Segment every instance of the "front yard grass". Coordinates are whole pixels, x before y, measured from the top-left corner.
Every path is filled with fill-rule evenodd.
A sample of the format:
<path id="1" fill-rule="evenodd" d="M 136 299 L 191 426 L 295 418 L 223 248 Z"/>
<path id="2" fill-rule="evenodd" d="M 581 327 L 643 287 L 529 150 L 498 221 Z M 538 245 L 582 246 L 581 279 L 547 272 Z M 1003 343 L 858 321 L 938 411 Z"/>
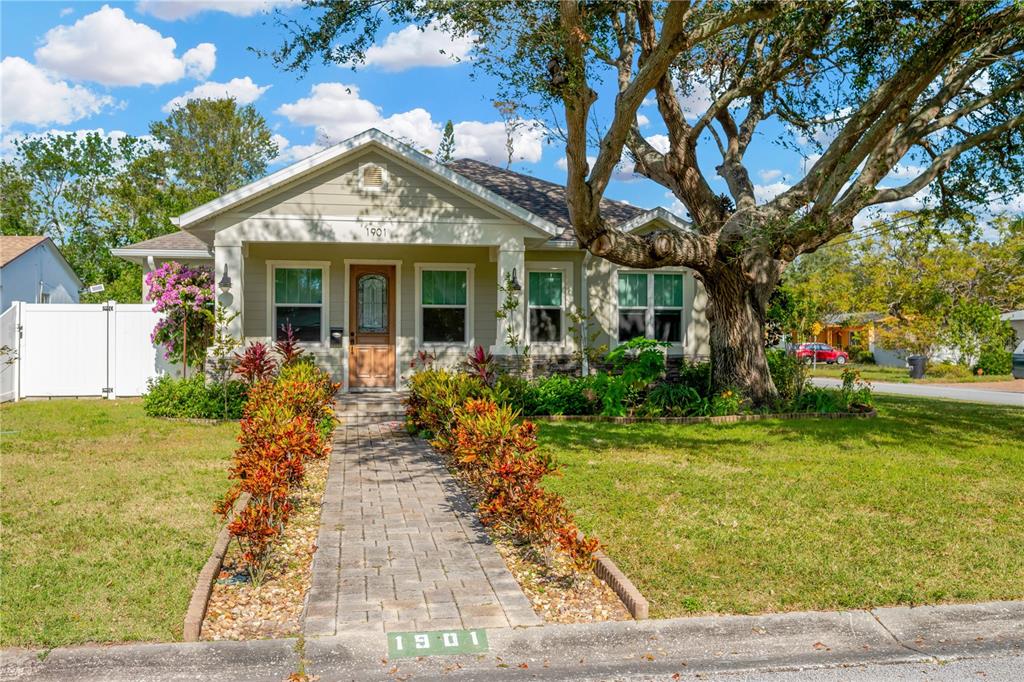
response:
<path id="1" fill-rule="evenodd" d="M 877 396 L 878 418 L 867 420 L 800 420 L 721 425 L 554 423 L 540 425 L 541 446 L 563 465 L 563 476 L 550 478 L 546 485 L 562 494 L 584 529 L 597 535 L 610 555 L 650 601 L 653 618 L 700 613 L 747 613 L 1024 598 L 1024 412 L 1020 408 Z"/>
<path id="2" fill-rule="evenodd" d="M 933 376 L 926 373 L 922 379 L 911 379 L 907 368 L 892 367 L 869 364 L 852 364 L 844 366 L 834 364 L 820 363 L 815 367 L 809 369 L 810 376 L 820 377 L 841 378 L 843 370 L 847 367 L 851 367 L 860 371 L 862 378 L 871 381 L 898 383 L 975 383 L 1013 381 L 1012 375 L 973 375 L 966 377 L 949 377 Z"/>
<path id="3" fill-rule="evenodd" d="M 0 407 L 0 442 L 2 547 L 0 551 L 1 645 L 49 647 L 87 642 L 177 640 L 197 574 L 208 557 L 219 526 L 211 505 L 228 485 L 226 472 L 238 424 L 202 425 L 145 417 L 139 400 L 58 400 L 23 402 Z"/>

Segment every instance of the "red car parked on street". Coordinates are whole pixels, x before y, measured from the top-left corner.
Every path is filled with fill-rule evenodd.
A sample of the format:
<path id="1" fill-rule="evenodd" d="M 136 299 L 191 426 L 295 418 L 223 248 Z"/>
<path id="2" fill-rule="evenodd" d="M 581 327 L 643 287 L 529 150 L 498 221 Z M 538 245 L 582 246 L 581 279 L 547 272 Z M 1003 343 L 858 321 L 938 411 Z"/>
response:
<path id="1" fill-rule="evenodd" d="M 812 364 L 816 362 L 823 362 L 829 364 L 845 365 L 849 360 L 849 355 L 844 351 L 836 349 L 827 344 L 821 343 L 805 343 L 798 346 L 796 352 L 796 357 L 803 360 L 804 364 Z"/>

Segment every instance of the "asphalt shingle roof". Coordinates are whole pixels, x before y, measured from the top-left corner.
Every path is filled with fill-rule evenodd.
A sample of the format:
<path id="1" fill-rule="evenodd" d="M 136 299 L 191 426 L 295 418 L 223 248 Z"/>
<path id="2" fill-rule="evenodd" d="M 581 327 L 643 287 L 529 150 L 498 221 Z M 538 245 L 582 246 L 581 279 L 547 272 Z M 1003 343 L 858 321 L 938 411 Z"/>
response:
<path id="1" fill-rule="evenodd" d="M 207 253 L 210 249 L 204 242 L 189 232 L 180 231 L 163 235 L 147 240 L 133 244 L 125 248 L 129 249 L 175 250 L 193 250 Z"/>
<path id="2" fill-rule="evenodd" d="M 35 246 L 46 240 L 47 236 L 40 236 L 34 235 L 28 236 L 13 235 L 9 236 L 0 236 L 0 267 L 5 266 Z"/>
<path id="3" fill-rule="evenodd" d="M 481 186 L 563 229 L 554 241 L 574 241 L 575 237 L 565 199 L 565 186 L 470 159 L 459 159 L 448 164 L 448 168 Z M 602 203 L 602 212 L 608 222 L 613 225 L 627 221 L 648 211 L 625 203 L 606 199 Z"/>

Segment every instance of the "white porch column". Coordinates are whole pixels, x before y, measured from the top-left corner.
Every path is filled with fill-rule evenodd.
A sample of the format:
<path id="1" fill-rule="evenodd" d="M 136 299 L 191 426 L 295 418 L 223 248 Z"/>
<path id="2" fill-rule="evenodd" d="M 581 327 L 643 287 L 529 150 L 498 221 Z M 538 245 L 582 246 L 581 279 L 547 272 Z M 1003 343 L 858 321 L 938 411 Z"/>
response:
<path id="1" fill-rule="evenodd" d="M 243 285 L 243 249 L 241 245 L 223 245 L 217 244 L 214 249 L 215 265 L 214 278 L 215 295 L 218 305 L 228 308 L 232 312 L 237 312 L 238 316 L 233 319 L 228 328 L 230 333 L 238 339 L 243 338 L 243 318 L 244 314 Z M 221 292 L 219 285 L 226 272 L 231 281 L 231 288 L 226 292 Z"/>
<path id="2" fill-rule="evenodd" d="M 508 345 L 508 331 L 510 327 L 514 330 L 521 347 L 525 342 L 526 302 L 523 296 L 525 287 L 525 248 L 522 238 L 507 240 L 500 245 L 497 254 L 497 284 L 499 288 L 497 298 L 497 308 L 500 312 L 507 294 L 501 290 L 515 271 L 515 276 L 522 289 L 511 294 L 519 298 L 519 307 L 505 319 L 498 318 L 495 343 L 490 350 L 494 355 L 512 355 L 514 350 Z"/>

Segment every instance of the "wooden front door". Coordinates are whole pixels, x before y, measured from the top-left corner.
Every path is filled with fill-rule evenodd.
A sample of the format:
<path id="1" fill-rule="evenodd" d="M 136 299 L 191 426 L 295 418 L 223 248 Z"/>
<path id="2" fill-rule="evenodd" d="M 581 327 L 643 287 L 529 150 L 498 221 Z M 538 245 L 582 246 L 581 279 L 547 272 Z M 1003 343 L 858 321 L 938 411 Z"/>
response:
<path id="1" fill-rule="evenodd" d="M 396 366 L 395 273 L 395 265 L 352 265 L 350 269 L 349 292 L 349 388 L 394 387 Z"/>

